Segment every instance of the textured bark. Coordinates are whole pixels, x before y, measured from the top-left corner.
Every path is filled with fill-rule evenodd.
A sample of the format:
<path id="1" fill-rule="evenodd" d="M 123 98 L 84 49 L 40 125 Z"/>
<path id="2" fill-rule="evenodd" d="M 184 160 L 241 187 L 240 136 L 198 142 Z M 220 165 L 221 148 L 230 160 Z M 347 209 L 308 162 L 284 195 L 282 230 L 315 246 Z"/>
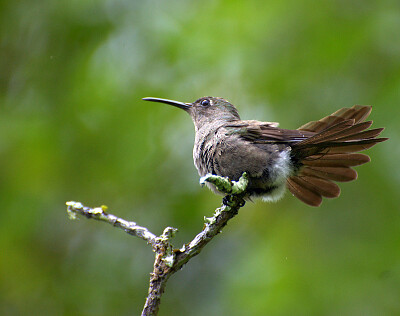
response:
<path id="1" fill-rule="evenodd" d="M 141 315 L 144 316 L 148 316 L 157 315 L 161 301 L 161 297 L 164 292 L 167 281 L 172 274 L 173 273 L 170 268 L 166 266 L 162 259 L 162 254 L 157 254 L 154 264 L 153 271 L 150 278 L 148 295 Z"/>

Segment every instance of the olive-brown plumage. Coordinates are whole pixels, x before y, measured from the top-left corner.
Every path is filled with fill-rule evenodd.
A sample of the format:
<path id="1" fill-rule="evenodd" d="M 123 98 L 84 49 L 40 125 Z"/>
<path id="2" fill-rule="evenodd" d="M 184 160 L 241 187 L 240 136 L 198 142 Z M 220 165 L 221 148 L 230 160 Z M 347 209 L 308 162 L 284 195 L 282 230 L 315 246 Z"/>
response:
<path id="1" fill-rule="evenodd" d="M 195 126 L 195 139 L 193 151 L 194 163 L 201 177 L 209 173 L 230 178 L 236 182 L 245 171 L 249 176 L 249 183 L 246 197 L 261 197 L 265 200 L 274 201 L 280 198 L 287 187 L 292 194 L 305 203 L 312 206 L 320 206 L 323 197 L 332 198 L 339 196 L 341 190 L 335 182 L 351 181 L 357 179 L 357 173 L 352 167 L 371 161 L 367 155 L 358 153 L 373 146 L 378 143 L 387 140 L 387 138 L 377 138 L 384 128 L 368 129 L 373 121 L 365 121 L 372 110 L 371 106 L 356 105 L 350 108 L 343 108 L 320 120 L 310 122 L 295 130 L 277 128 L 279 123 L 250 120 L 241 120 L 236 108 L 225 99 L 213 97 L 203 97 L 192 103 L 185 103 L 171 100 L 154 98 L 144 98 L 144 100 L 169 104 L 183 109 L 190 114 Z M 219 193 L 213 186 L 208 185 L 214 192 Z"/>

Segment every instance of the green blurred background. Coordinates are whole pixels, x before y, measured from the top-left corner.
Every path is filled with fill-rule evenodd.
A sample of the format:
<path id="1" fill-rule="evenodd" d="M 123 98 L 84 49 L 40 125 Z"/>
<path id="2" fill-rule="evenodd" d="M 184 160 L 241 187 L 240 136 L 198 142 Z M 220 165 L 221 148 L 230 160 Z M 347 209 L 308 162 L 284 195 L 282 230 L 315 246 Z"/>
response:
<path id="1" fill-rule="evenodd" d="M 168 225 L 180 228 L 174 242 L 178 248 L 202 229 L 203 216 L 210 216 L 222 199 L 199 185 L 191 154 L 194 131 L 189 116 L 176 108 L 140 101 L 145 96 L 163 97 L 189 102 L 206 95 L 225 97 L 239 107 L 243 119 L 279 121 L 284 128 L 293 128 L 354 104 L 374 104 L 372 116 L 376 127 L 386 126 L 385 136 L 391 140 L 369 150 L 373 162 L 358 168 L 359 180 L 343 184 L 340 199 L 325 200 L 319 209 L 308 207 L 289 194 L 277 204 L 248 203 L 218 238 L 169 281 L 159 315 L 400 315 L 400 173 L 398 166 L 400 155 L 400 1 L 289 1 L 134 1 L 130 0 L 54 1 L 0 1 L 0 315 L 137 315 L 142 310 L 154 255 L 145 243 L 105 224 L 87 220 L 69 221 L 66 212 L 65 201 L 76 200 L 92 206 L 107 204 L 112 213 L 138 222 L 158 234 Z"/>

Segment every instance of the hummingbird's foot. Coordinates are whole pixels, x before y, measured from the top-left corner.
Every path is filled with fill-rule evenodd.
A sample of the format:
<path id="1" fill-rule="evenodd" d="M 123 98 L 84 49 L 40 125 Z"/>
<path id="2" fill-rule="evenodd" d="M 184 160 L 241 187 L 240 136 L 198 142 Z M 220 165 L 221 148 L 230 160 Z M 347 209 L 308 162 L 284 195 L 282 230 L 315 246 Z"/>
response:
<path id="1" fill-rule="evenodd" d="M 225 195 L 227 196 L 224 196 L 222 201 L 223 205 L 228 206 L 230 206 L 232 202 L 229 195 Z"/>
<path id="2" fill-rule="evenodd" d="M 237 202 L 235 201 L 234 200 L 234 196 L 232 195 L 227 195 L 225 196 L 224 196 L 222 201 L 223 205 L 230 207 L 234 205 Z M 241 205 L 239 206 L 245 206 L 243 205 L 245 204 Z"/>
<path id="3" fill-rule="evenodd" d="M 227 195 L 225 196 L 224 196 L 222 201 L 223 205 L 230 207 L 231 207 L 236 204 L 240 205 L 239 206 L 239 207 L 243 207 L 245 204 L 246 203 L 244 199 L 241 197 L 236 196 L 232 195 Z"/>
<path id="4" fill-rule="evenodd" d="M 208 174 L 200 178 L 200 184 L 203 185 L 207 182 L 212 183 L 220 192 L 231 195 L 237 195 L 241 194 L 245 192 L 249 181 L 248 176 L 246 172 L 244 172 L 238 181 L 232 181 L 227 177 L 217 176 L 219 175 Z"/>

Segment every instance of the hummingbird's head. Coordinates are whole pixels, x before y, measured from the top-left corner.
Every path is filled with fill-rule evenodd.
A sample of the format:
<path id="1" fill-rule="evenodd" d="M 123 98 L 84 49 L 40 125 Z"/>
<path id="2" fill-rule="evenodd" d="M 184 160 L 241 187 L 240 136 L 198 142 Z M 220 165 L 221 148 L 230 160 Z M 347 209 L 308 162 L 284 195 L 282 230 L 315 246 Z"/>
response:
<path id="1" fill-rule="evenodd" d="M 219 97 L 203 97 L 199 99 L 192 103 L 185 103 L 171 100 L 148 97 L 142 100 L 164 103 L 175 106 L 184 110 L 190 114 L 197 130 L 203 126 L 212 123 L 219 122 L 223 123 L 232 121 L 241 120 L 237 110 L 231 103 L 224 99 Z"/>

